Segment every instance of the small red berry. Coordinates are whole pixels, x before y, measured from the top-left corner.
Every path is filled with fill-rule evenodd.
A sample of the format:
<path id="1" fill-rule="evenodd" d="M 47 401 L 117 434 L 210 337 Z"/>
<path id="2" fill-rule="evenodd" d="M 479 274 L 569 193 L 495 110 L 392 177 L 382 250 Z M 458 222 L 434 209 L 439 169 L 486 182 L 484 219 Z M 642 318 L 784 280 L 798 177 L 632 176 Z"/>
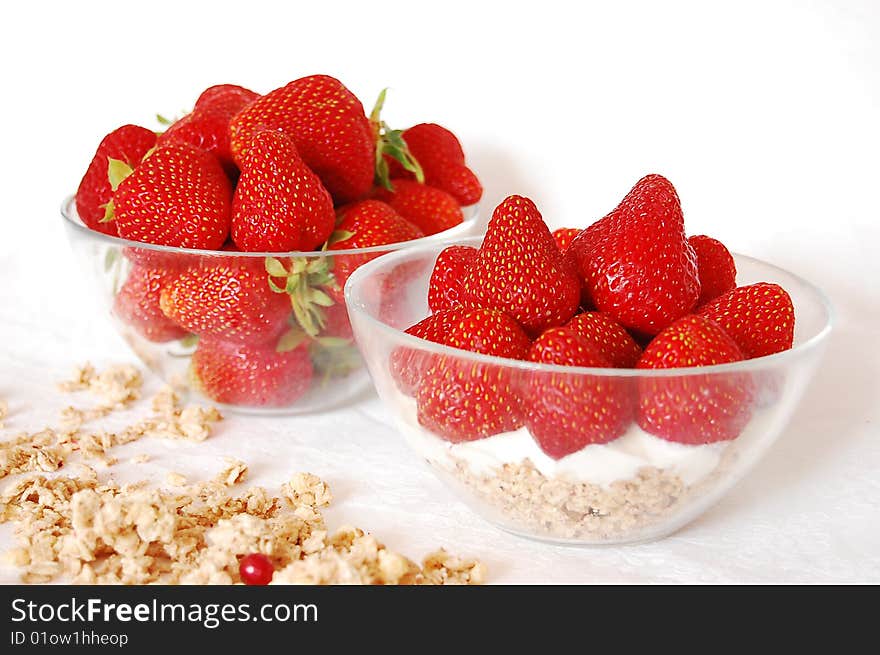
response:
<path id="1" fill-rule="evenodd" d="M 259 553 L 253 553 L 245 556 L 240 560 L 239 567 L 239 573 L 242 581 L 247 585 L 256 585 L 260 586 L 267 585 L 271 582 L 274 571 L 274 566 L 267 556 Z"/>

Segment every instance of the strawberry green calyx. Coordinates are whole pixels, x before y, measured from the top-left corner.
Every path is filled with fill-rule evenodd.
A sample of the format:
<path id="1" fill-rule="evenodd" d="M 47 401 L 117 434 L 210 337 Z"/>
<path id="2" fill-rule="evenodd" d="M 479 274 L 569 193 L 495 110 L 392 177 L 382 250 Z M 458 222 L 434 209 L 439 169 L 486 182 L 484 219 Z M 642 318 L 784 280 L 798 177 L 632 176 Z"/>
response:
<path id="1" fill-rule="evenodd" d="M 331 270 L 329 259 L 321 258 L 292 258 L 288 267 L 276 257 L 266 257 L 265 268 L 269 276 L 268 283 L 273 292 L 289 295 L 296 323 L 309 337 L 315 337 L 325 325 L 326 319 L 322 308 L 331 306 L 335 303 L 323 289 L 339 290 L 339 286 Z M 279 284 L 278 280 L 283 280 L 283 284 Z"/>
<path id="2" fill-rule="evenodd" d="M 306 333 L 302 329 L 297 326 L 293 326 L 283 333 L 275 347 L 276 352 L 282 353 L 294 350 L 302 344 L 307 337 Z"/>
<path id="3" fill-rule="evenodd" d="M 131 166 L 122 160 L 112 158 L 108 158 L 108 167 L 107 174 L 111 189 L 114 193 L 122 181 L 132 174 L 133 170 Z M 100 222 L 105 223 L 115 220 L 115 206 L 112 199 L 103 205 L 105 212 L 103 217 Z"/>
<path id="4" fill-rule="evenodd" d="M 116 191 L 119 185 L 125 179 L 132 174 L 133 170 L 131 166 L 125 162 L 118 159 L 108 158 L 108 177 L 112 191 Z"/>
<path id="5" fill-rule="evenodd" d="M 350 239 L 354 234 L 353 232 L 345 230 L 335 230 L 331 235 L 326 243 L 323 248 L 323 250 L 326 250 L 337 243 Z"/>
<path id="6" fill-rule="evenodd" d="M 331 378 L 343 377 L 361 368 L 362 360 L 358 350 L 351 340 L 338 337 L 319 337 L 310 342 L 309 351 L 315 371 L 322 374 L 322 382 L 326 382 Z"/>
<path id="7" fill-rule="evenodd" d="M 387 89 L 382 89 L 370 115 L 370 122 L 373 128 L 376 142 L 375 171 L 375 182 L 386 189 L 393 192 L 388 163 L 384 156 L 387 155 L 400 163 L 405 170 L 413 173 L 419 183 L 424 183 L 424 174 L 421 166 L 411 153 L 402 135 L 403 130 L 392 130 L 385 122 L 380 119 L 380 114 L 384 105 Z"/>

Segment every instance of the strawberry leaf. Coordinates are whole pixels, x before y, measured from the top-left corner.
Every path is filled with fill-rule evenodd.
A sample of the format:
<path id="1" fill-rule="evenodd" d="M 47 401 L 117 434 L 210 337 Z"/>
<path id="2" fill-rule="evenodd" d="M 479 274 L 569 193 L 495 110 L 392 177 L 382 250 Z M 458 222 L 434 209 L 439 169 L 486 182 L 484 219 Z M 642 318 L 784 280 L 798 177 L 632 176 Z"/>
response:
<path id="1" fill-rule="evenodd" d="M 104 216 L 98 221 L 104 223 L 115 220 L 115 206 L 112 200 L 111 200 L 103 206 L 105 210 Z"/>
<path id="2" fill-rule="evenodd" d="M 268 284 L 271 290 L 276 293 L 287 293 L 286 287 L 281 287 L 276 284 L 273 279 L 270 278 L 268 281 Z"/>
<path id="3" fill-rule="evenodd" d="M 116 191 L 120 183 L 130 175 L 132 174 L 133 169 L 124 161 L 112 158 L 108 158 L 108 177 L 112 191 Z"/>
<path id="4" fill-rule="evenodd" d="M 331 235 L 327 241 L 328 247 L 340 242 L 347 240 L 353 236 L 354 236 L 354 233 L 349 231 L 343 230 L 335 230 Z"/>
<path id="5" fill-rule="evenodd" d="M 280 337 L 275 349 L 279 353 L 292 351 L 298 347 L 307 337 L 306 333 L 301 329 L 297 327 L 292 327 Z"/>
<path id="6" fill-rule="evenodd" d="M 315 304 L 324 307 L 329 307 L 335 304 L 333 300 L 325 293 L 319 289 L 314 288 L 309 291 L 309 300 Z"/>
<path id="7" fill-rule="evenodd" d="M 282 262 L 276 258 L 272 257 L 267 257 L 264 264 L 266 272 L 273 277 L 287 277 L 288 272 Z"/>

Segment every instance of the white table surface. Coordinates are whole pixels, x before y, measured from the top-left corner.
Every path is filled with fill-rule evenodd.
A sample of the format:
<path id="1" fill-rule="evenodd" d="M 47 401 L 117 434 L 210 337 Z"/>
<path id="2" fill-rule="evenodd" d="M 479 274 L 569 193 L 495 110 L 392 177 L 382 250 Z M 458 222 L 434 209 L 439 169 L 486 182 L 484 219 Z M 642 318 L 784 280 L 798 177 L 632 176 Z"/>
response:
<path id="1" fill-rule="evenodd" d="M 716 235 L 733 249 L 777 264 L 820 284 L 835 304 L 839 319 L 823 364 L 789 427 L 748 477 L 703 517 L 666 540 L 632 547 L 575 548 L 545 545 L 508 535 L 481 520 L 454 498 L 404 445 L 375 396 L 330 415 L 280 419 L 228 416 L 213 439 L 201 444 L 142 442 L 120 448 L 114 475 L 160 479 L 170 469 L 196 478 L 213 474 L 226 454 L 249 462 L 252 482 L 273 488 L 296 470 L 312 471 L 329 481 L 337 500 L 327 514 L 331 527 L 354 523 L 414 559 L 439 546 L 486 561 L 492 583 L 880 582 L 880 217 L 877 209 L 880 85 L 876 72 L 880 51 L 880 8 L 869 0 L 840 3 L 747 2 L 735 12 L 715 13 L 702 2 L 593 4 L 568 21 L 571 4 L 497 10 L 479 4 L 433 16 L 431 33 L 419 32 L 420 57 L 386 56 L 381 67 L 362 54 L 375 46 L 369 24 L 393 15 L 417 22 L 412 3 L 389 0 L 381 15 L 349 4 L 350 20 L 334 23 L 337 37 L 330 49 L 321 30 L 287 33 L 305 10 L 328 19 L 341 7 L 290 7 L 271 24 L 243 15 L 234 27 L 236 48 L 206 50 L 216 36 L 203 30 L 200 10 L 158 0 L 151 12 L 116 3 L 91 11 L 69 3 L 56 4 L 51 22 L 36 5 L 17 5 L 0 49 L 3 60 L 11 62 L 4 88 L 18 91 L 0 105 L 5 132 L 0 166 L 4 203 L 0 221 L 0 394 L 11 406 L 3 436 L 53 423 L 66 399 L 52 388 L 77 363 L 135 361 L 90 298 L 91 290 L 69 252 L 57 211 L 62 197 L 73 190 L 100 136 L 124 121 L 148 122 L 155 111 L 174 115 L 209 84 L 230 80 L 264 91 L 303 74 L 327 71 L 342 77 L 368 104 L 382 86 L 393 86 L 385 116 L 398 126 L 433 119 L 456 128 L 485 184 L 489 209 L 510 192 L 533 196 L 552 226 L 581 226 L 610 209 L 640 175 L 656 170 L 669 176 L 682 195 L 689 232 Z M 105 37 L 120 25 L 132 43 L 166 33 L 165 47 L 108 58 Z M 463 14 L 472 22 L 464 48 L 449 49 L 447 36 Z M 156 456 L 139 468 L 124 462 L 144 449 Z M 0 548 L 12 545 L 10 525 L 0 526 Z M 14 581 L 16 572 L 2 568 L 0 580 Z"/>
<path id="2" fill-rule="evenodd" d="M 715 508 L 672 537 L 645 546 L 584 548 L 552 546 L 511 536 L 482 521 L 457 500 L 403 444 L 382 404 L 372 394 L 347 409 L 309 417 L 265 418 L 228 414 L 213 438 L 198 444 L 146 440 L 115 449 L 121 463 L 102 472 L 122 480 L 148 478 L 161 481 L 167 471 L 179 471 L 192 480 L 206 479 L 219 469 L 224 455 L 236 456 L 250 464 L 250 481 L 274 489 L 296 471 L 310 471 L 329 481 L 337 500 L 327 514 L 330 526 L 356 524 L 412 558 L 419 558 L 437 546 L 485 560 L 493 583 L 774 582 L 880 582 L 878 502 L 880 495 L 880 442 L 877 438 L 877 381 L 863 364 L 877 359 L 864 345 L 878 334 L 846 323 L 846 307 L 839 307 L 843 316 L 819 378 L 813 382 L 793 422 L 757 468 Z M 90 360 L 97 366 L 134 359 L 123 342 L 89 302 L 86 280 L 74 270 L 60 279 L 39 275 L 39 284 L 63 284 L 63 292 L 49 295 L 22 295 L 22 284 L 0 287 L 0 380 L 0 396 L 9 400 L 10 413 L 4 435 L 53 424 L 61 408 L 73 399 L 54 390 L 54 381 L 66 378 L 75 364 Z M 6 252 L 0 261 L 0 279 L 24 280 L 31 263 L 25 254 Z M 68 267 L 68 257 L 60 230 L 49 235 L 57 271 Z M 126 462 L 138 452 L 154 455 L 147 464 L 133 465 Z M 11 546 L 11 527 L 0 525 L 0 546 Z M 158 388 L 159 381 L 148 373 L 145 395 Z M 15 581 L 15 571 L 3 567 L 0 580 Z M 74 402 L 87 405 L 91 400 L 85 395 Z"/>

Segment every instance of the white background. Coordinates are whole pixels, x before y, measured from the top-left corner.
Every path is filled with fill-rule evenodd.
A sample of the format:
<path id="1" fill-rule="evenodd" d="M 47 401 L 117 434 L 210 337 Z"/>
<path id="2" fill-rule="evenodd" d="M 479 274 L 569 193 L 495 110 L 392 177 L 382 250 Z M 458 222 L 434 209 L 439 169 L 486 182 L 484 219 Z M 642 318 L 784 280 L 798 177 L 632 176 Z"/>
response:
<path id="1" fill-rule="evenodd" d="M 3 136 L 0 140 L 0 176 L 5 200 L 0 222 L 0 393 L 13 407 L 9 429 L 39 428 L 55 415 L 49 384 L 77 361 L 115 362 L 132 356 L 97 311 L 67 249 L 57 210 L 62 198 L 73 191 L 101 136 L 123 122 L 151 123 L 154 113 L 180 114 L 207 85 L 231 81 L 264 92 L 302 75 L 324 71 L 341 78 L 369 107 L 381 87 L 391 87 L 384 117 L 395 126 L 434 120 L 456 130 L 485 185 L 487 211 L 510 192 L 532 196 L 552 226 L 583 226 L 605 213 L 645 172 L 663 172 L 680 190 L 689 232 L 718 236 L 732 249 L 774 262 L 822 285 L 837 306 L 838 324 L 824 365 L 791 426 L 751 475 L 714 510 L 675 536 L 655 544 L 626 548 L 580 549 L 549 547 L 506 536 L 472 516 L 406 452 L 375 399 L 333 416 L 267 421 L 232 418 L 212 445 L 192 449 L 161 446 L 154 474 L 172 467 L 198 476 L 202 460 L 229 451 L 255 464 L 255 481 L 276 482 L 304 467 L 329 478 L 341 499 L 332 519 L 358 524 L 414 558 L 438 544 L 489 561 L 493 580 L 503 582 L 680 582 L 880 581 L 880 483 L 878 327 L 880 130 L 880 4 L 871 1 L 711 2 L 528 2 L 187 3 L 153 0 L 148 3 L 15 3 L 6 8 L 0 31 Z"/>

